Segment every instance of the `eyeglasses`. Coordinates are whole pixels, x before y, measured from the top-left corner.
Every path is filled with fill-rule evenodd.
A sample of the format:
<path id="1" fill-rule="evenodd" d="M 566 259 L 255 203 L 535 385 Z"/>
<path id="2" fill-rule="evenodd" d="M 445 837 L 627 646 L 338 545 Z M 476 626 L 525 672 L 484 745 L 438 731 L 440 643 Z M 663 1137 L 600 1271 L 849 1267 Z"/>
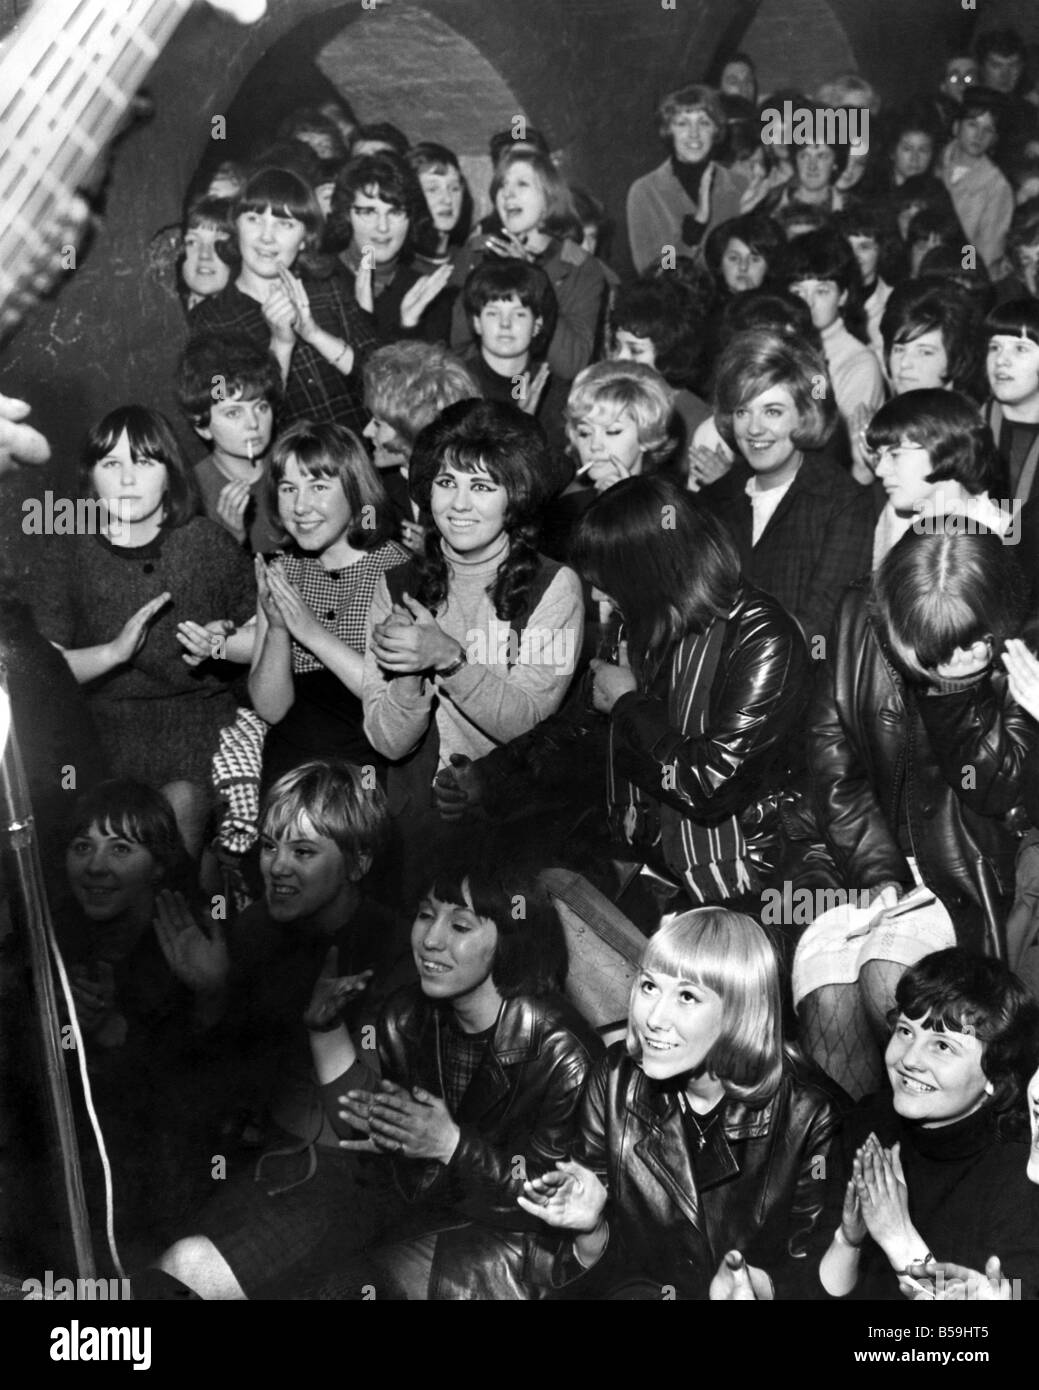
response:
<path id="1" fill-rule="evenodd" d="M 384 216 L 390 225 L 398 226 L 408 220 L 408 213 L 403 209 L 394 207 L 387 210 L 384 215 L 377 207 L 352 205 L 350 211 L 363 225 L 375 225 Z"/>
<path id="2" fill-rule="evenodd" d="M 876 450 L 874 456 L 878 462 L 886 458 L 897 460 L 899 456 L 913 452 L 927 452 L 926 446 L 909 443 L 901 443 L 897 445 L 885 445 Z"/>

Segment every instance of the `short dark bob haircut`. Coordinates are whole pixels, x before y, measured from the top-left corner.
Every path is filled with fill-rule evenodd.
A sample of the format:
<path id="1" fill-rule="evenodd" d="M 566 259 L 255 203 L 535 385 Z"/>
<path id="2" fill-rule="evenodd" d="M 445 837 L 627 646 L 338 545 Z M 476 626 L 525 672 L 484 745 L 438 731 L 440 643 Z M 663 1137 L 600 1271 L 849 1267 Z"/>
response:
<path id="1" fill-rule="evenodd" d="M 68 824 L 68 842 L 85 835 L 94 825 L 103 833 L 121 837 L 146 849 L 152 856 L 166 881 L 175 880 L 174 887 L 187 876 L 190 862 L 171 804 L 157 791 L 138 780 L 121 778 L 101 781 L 77 799 Z"/>
<path id="2" fill-rule="evenodd" d="M 317 252 L 324 232 L 324 217 L 314 191 L 301 176 L 287 169 L 272 167 L 266 167 L 252 174 L 234 202 L 232 209 L 232 219 L 235 223 L 245 213 L 264 213 L 269 207 L 275 215 L 292 218 L 303 223 L 307 234 L 300 254 Z"/>
<path id="3" fill-rule="evenodd" d="M 974 1035 L 983 1045 L 981 1068 L 995 1090 L 987 1104 L 1001 1114 L 1021 1106 L 1025 1087 L 1039 1060 L 1039 1006 L 1023 982 L 1002 963 L 955 946 L 926 956 L 904 973 L 895 990 L 896 1005 L 888 1017 L 893 1027 L 899 1014 L 934 1031 Z"/>
<path id="4" fill-rule="evenodd" d="M 476 266 L 467 277 L 463 290 L 463 303 L 466 315 L 470 319 L 477 317 L 489 303 L 515 298 L 542 322 L 531 342 L 530 351 L 535 357 L 545 350 L 555 331 L 558 312 L 557 299 L 549 277 L 541 267 L 518 259 L 489 258 Z"/>
<path id="5" fill-rule="evenodd" d="M 759 211 L 754 211 L 722 222 L 709 233 L 704 248 L 704 257 L 707 265 L 716 278 L 721 276 L 722 261 L 729 242 L 734 239 L 741 241 L 753 252 L 759 255 L 766 261 L 768 278 L 774 277 L 777 261 L 786 243 L 783 231 L 771 217 Z"/>
<path id="6" fill-rule="evenodd" d="M 272 518 L 279 518 L 279 492 L 289 459 L 293 458 L 306 476 L 338 479 L 349 508 L 350 522 L 345 537 L 351 546 L 361 550 L 372 549 L 390 539 L 394 531 L 388 498 L 378 473 L 362 443 L 352 431 L 340 425 L 300 420 L 282 432 L 275 442 L 267 474 L 267 495 Z"/>
<path id="7" fill-rule="evenodd" d="M 1039 345 L 1039 301 L 1033 298 L 1020 298 L 999 304 L 992 308 L 984 320 L 985 333 L 990 340 L 995 335 L 1027 338 L 1034 344 Z"/>
<path id="8" fill-rule="evenodd" d="M 628 636 L 630 662 L 642 689 L 646 689 L 672 645 L 688 634 L 703 632 L 714 619 L 728 615 L 741 582 L 740 559 L 728 531 L 677 482 L 659 474 L 626 479 L 607 489 L 593 501 L 577 524 L 570 551 L 570 561 L 588 583 L 610 595 L 622 614 Z"/>
<path id="9" fill-rule="evenodd" d="M 120 407 L 108 414 L 88 432 L 80 457 L 78 479 L 81 496 L 94 496 L 93 471 L 98 462 L 107 456 L 125 431 L 134 461 L 149 460 L 165 465 L 167 473 L 163 526 L 172 529 L 185 524 L 196 514 L 196 499 L 182 451 L 168 419 L 159 412 L 144 406 L 133 404 Z"/>
<path id="10" fill-rule="evenodd" d="M 932 466 L 926 482 L 951 480 L 961 484 L 972 495 L 997 489 L 1002 481 L 1003 467 L 988 426 L 979 418 L 976 405 L 963 394 L 939 388 L 929 388 L 907 392 L 890 400 L 873 416 L 866 433 L 867 444 L 872 451 L 898 446 L 903 439 L 927 449 Z"/>
<path id="11" fill-rule="evenodd" d="M 818 450 L 829 442 L 837 426 L 837 412 L 833 390 L 823 356 L 806 344 L 765 330 L 752 330 L 734 336 L 723 351 L 717 368 L 715 423 L 720 435 L 731 448 L 736 449 L 733 413 L 773 387 L 783 387 L 790 393 L 799 416 L 799 425 L 791 434 L 792 443 L 799 449 Z"/>
<path id="12" fill-rule="evenodd" d="M 616 291 L 610 311 L 610 338 L 612 343 L 618 331 L 625 331 L 635 337 L 649 339 L 655 348 L 655 368 L 673 388 L 691 387 L 697 380 L 702 360 L 705 338 L 704 320 L 694 295 L 682 282 L 673 278 L 653 276 L 623 284 Z"/>
<path id="13" fill-rule="evenodd" d="M 197 429 L 209 426 L 216 385 L 221 388 L 220 401 L 266 399 L 275 409 L 282 396 L 282 384 L 280 368 L 270 352 L 259 346 L 245 334 L 236 332 L 202 334 L 190 341 L 179 363 L 177 375 L 177 393 L 180 406 Z"/>
<path id="14" fill-rule="evenodd" d="M 498 939 L 490 974 L 498 993 L 506 999 L 522 995 L 535 996 L 563 990 L 569 963 L 565 936 L 551 898 L 532 867 L 511 862 L 496 839 L 457 847 L 436 869 L 427 892 L 440 902 L 466 907 L 495 923 Z"/>
<path id="15" fill-rule="evenodd" d="M 977 394 L 983 337 L 979 313 L 968 291 L 955 283 L 930 280 L 914 280 L 894 288 L 882 317 L 880 328 L 884 344 L 885 362 L 889 367 L 892 345 L 909 343 L 929 332 L 940 332 L 947 359 L 947 386 L 970 395 Z"/>
<path id="16" fill-rule="evenodd" d="M 923 533 L 910 528 L 889 552 L 874 575 L 871 604 L 873 618 L 896 660 L 910 680 L 931 683 L 938 665 L 948 662 L 956 649 L 985 639 L 991 643 L 996 664 L 1007 639 L 1019 634 L 1028 612 L 1028 588 L 1012 550 L 999 534 L 980 528 L 972 535 L 958 528 L 958 517 L 938 518 Z"/>

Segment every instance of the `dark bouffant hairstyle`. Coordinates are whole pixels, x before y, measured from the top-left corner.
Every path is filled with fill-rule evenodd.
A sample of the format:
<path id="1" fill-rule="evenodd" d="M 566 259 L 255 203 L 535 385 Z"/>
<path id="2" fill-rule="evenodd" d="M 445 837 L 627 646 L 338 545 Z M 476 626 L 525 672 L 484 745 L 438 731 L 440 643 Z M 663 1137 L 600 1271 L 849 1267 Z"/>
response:
<path id="1" fill-rule="evenodd" d="M 195 427 L 204 429 L 209 423 L 214 400 L 266 399 L 275 409 L 283 393 L 280 368 L 270 352 L 260 348 L 244 334 L 228 332 L 201 335 L 190 342 L 180 361 L 176 383 L 179 405 Z"/>

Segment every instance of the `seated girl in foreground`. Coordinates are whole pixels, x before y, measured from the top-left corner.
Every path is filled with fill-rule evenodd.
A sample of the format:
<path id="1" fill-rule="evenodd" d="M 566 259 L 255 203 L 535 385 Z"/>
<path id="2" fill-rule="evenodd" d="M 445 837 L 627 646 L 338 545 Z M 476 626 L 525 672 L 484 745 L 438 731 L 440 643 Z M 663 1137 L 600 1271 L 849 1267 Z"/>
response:
<path id="1" fill-rule="evenodd" d="M 1004 1278 L 1021 1280 L 1019 1297 L 1039 1298 L 1039 1191 L 1027 1178 L 1028 1141 L 1022 1105 L 1024 1085 L 1039 1056 L 1039 1009 L 1019 979 L 997 962 L 954 948 L 929 955 L 904 974 L 897 987 L 893 1027 L 884 1060 L 891 1089 L 864 1100 L 849 1117 L 828 1190 L 827 1218 L 819 1229 L 835 1233 L 818 1269 L 823 1288 L 832 1295 L 891 1300 L 917 1293 L 908 1269 L 948 1258 L 980 1270 L 994 1250 L 1001 1256 Z"/>
<path id="2" fill-rule="evenodd" d="M 582 1102 L 575 1158 L 525 1182 L 520 1207 L 574 1237 L 557 1258 L 555 1279 L 564 1285 L 582 1277 L 581 1296 L 632 1299 L 678 1298 L 684 1300 L 768 1299 L 799 1296 L 804 1279 L 804 1251 L 823 1210 L 822 1178 L 840 1124 L 844 1095 L 824 1074 L 783 1047 L 777 959 L 761 927 L 744 915 L 707 907 L 674 918 L 651 938 L 632 989 L 627 1040 L 613 1045 L 591 1073 Z"/>

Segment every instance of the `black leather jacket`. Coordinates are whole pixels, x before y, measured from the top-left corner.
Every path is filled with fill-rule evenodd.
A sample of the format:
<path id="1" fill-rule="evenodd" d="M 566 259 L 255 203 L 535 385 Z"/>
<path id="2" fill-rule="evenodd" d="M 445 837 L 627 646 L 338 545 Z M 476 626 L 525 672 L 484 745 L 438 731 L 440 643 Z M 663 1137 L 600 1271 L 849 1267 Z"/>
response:
<path id="1" fill-rule="evenodd" d="M 987 923 L 1004 916 L 1013 892 L 1017 838 L 1007 823 L 1021 800 L 1022 774 L 1035 739 L 1036 725 L 1010 698 L 1004 674 L 993 667 L 975 682 L 946 682 L 942 688 L 912 685 L 903 677 L 869 615 L 869 584 L 864 580 L 847 591 L 837 612 L 828 670 L 820 681 L 809 724 L 809 761 L 817 822 L 846 888 L 866 889 L 889 881 L 912 886 L 906 854 L 914 854 L 923 880 L 947 907 L 962 944 L 982 950 Z"/>
<path id="2" fill-rule="evenodd" d="M 773 1280 L 777 1297 L 795 1297 L 814 1291 L 814 1274 L 805 1253 L 824 1206 L 829 1155 L 849 1101 L 839 1087 L 809 1061 L 787 1059 L 777 1093 L 760 1109 L 730 1099 L 697 1156 L 698 1183 L 674 1087 L 649 1080 L 621 1043 L 616 1043 L 591 1072 L 581 1109 L 580 1136 L 574 1158 L 596 1171 L 608 1189 L 609 1240 L 602 1260 L 582 1277 L 568 1239 L 554 1271 L 559 1284 L 576 1279 L 567 1292 L 590 1297 L 637 1281 L 661 1287 L 660 1298 L 704 1299 L 725 1251 L 741 1249 L 748 1264 L 764 1269 Z"/>
<path id="3" fill-rule="evenodd" d="M 614 727 L 615 772 L 636 784 L 663 806 L 663 814 L 690 816 L 708 823 L 736 814 L 784 786 L 799 758 L 793 732 L 803 715 L 810 665 L 808 652 L 796 623 L 774 598 L 751 586 L 741 583 L 710 692 L 708 732 L 703 738 L 688 737 L 674 727 L 668 715 L 666 679 L 671 662 L 663 662 L 662 674 L 650 692 L 631 692 L 618 700 L 609 718 L 592 708 L 590 677 L 569 699 L 562 710 L 477 763 L 486 787 L 485 806 L 495 818 L 523 808 L 537 808 L 539 814 L 562 801 L 582 807 L 603 806 L 611 719 Z M 678 783 L 665 792 L 662 783 L 661 766 L 675 762 Z"/>
<path id="4" fill-rule="evenodd" d="M 603 1047 L 596 1033 L 565 999 L 557 995 L 506 999 L 494 1038 L 455 1115 L 462 1137 L 449 1163 L 394 1160 L 397 1184 L 411 1207 L 398 1234 L 440 1230 L 429 1295 L 436 1299 L 529 1299 L 547 1296 L 554 1236 L 516 1204 L 524 1178 L 549 1169 L 570 1151 L 578 1102 L 586 1074 Z M 416 984 L 398 992 L 386 1005 L 376 1030 L 383 1076 L 408 1088 L 418 1086 L 438 1095 L 443 1094 L 438 1065 L 438 1011 Z M 441 1014 L 440 1031 L 448 1025 Z"/>

